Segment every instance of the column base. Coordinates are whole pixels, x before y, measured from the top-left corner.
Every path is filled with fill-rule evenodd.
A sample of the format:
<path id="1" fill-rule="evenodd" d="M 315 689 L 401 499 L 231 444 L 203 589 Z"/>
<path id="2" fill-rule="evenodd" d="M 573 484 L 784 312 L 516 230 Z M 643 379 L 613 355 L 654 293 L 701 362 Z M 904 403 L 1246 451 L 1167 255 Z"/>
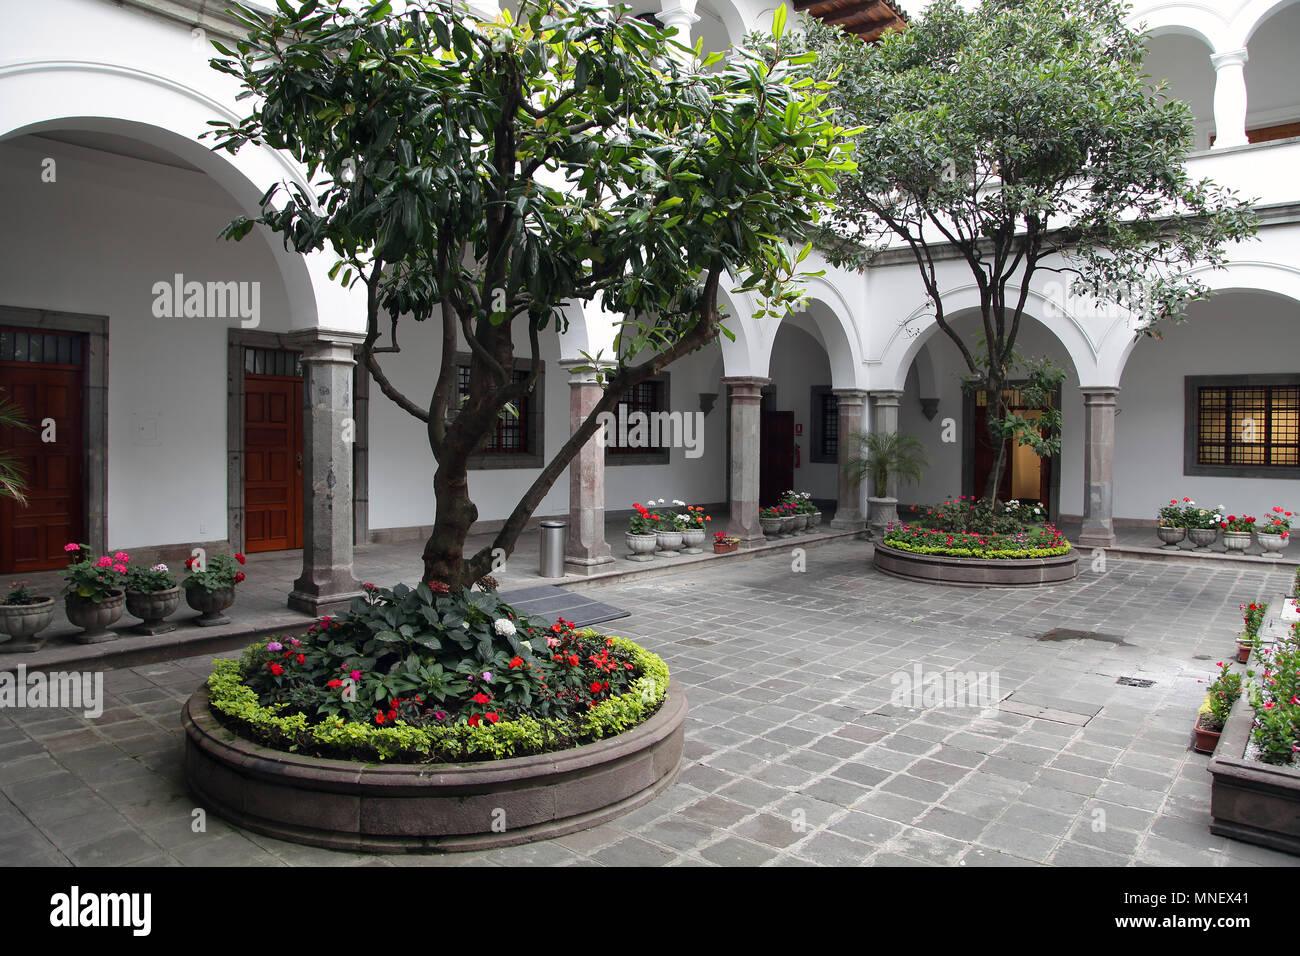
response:
<path id="1" fill-rule="evenodd" d="M 615 564 L 615 559 L 612 553 L 606 556 L 579 557 L 565 555 L 565 571 L 583 575 L 592 575 L 606 569 L 607 565 Z"/>
<path id="2" fill-rule="evenodd" d="M 1117 538 L 1113 531 L 1095 529 L 1082 531 L 1077 543 L 1080 547 L 1097 548 L 1114 548 L 1117 543 Z"/>
<path id="3" fill-rule="evenodd" d="M 362 596 L 360 583 L 352 575 L 350 569 L 346 572 L 338 574 L 325 581 L 315 581 L 299 578 L 288 598 L 287 604 L 290 609 L 318 617 L 324 614 L 345 611 L 353 598 Z"/>
<path id="4" fill-rule="evenodd" d="M 862 531 L 866 530 L 867 522 L 858 509 L 839 509 L 828 525 L 831 529 Z"/>

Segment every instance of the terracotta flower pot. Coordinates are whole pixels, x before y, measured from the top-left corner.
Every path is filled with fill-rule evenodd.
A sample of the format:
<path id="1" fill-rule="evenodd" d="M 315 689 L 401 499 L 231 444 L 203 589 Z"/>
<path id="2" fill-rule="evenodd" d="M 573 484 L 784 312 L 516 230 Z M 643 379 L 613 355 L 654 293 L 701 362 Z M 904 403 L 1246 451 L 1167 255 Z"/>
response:
<path id="1" fill-rule="evenodd" d="M 629 552 L 628 559 L 633 561 L 644 562 L 653 560 L 657 546 L 657 537 L 655 533 L 643 534 L 636 534 L 626 531 L 625 538 Z"/>
<path id="2" fill-rule="evenodd" d="M 193 620 L 195 624 L 206 627 L 229 624 L 231 620 L 220 612 L 233 605 L 235 598 L 235 588 L 231 587 L 210 591 L 200 586 L 191 586 L 184 589 L 187 602 L 192 609 L 200 612 L 200 616 Z"/>
<path id="3" fill-rule="evenodd" d="M 1252 647 L 1250 644 L 1244 644 L 1238 641 L 1237 648 L 1237 659 L 1238 663 L 1248 663 Z"/>
<path id="4" fill-rule="evenodd" d="M 714 542 L 714 554 L 724 554 L 733 552 L 738 549 L 738 542 L 726 543 Z"/>
<path id="5" fill-rule="evenodd" d="M 166 590 L 154 592 L 126 591 L 126 607 L 128 612 L 134 616 L 142 619 L 141 623 L 132 627 L 135 632 L 148 635 L 154 635 L 167 633 L 175 629 L 176 625 L 165 621 L 180 605 L 180 587 L 176 586 Z"/>
<path id="6" fill-rule="evenodd" d="M 11 635 L 10 639 L 0 644 L 0 653 L 25 652 L 33 652 L 41 647 L 44 641 L 36 641 L 34 636 L 50 624 L 54 611 L 54 598 L 46 597 L 34 604 L 18 605 L 0 605 L 0 632 Z"/>
<path id="7" fill-rule="evenodd" d="M 1223 729 L 1215 730 L 1207 729 L 1201 726 L 1199 718 L 1194 730 L 1195 740 L 1193 749 L 1200 753 L 1213 754 Z"/>
<path id="8" fill-rule="evenodd" d="M 82 629 L 82 633 L 75 636 L 76 642 L 84 644 L 99 643 L 118 639 L 119 635 L 109 630 L 109 626 L 116 622 L 122 615 L 125 603 L 125 593 L 121 590 L 115 590 L 111 596 L 101 601 L 93 601 L 74 594 L 67 595 L 65 599 L 65 608 L 69 621 L 75 626 Z"/>

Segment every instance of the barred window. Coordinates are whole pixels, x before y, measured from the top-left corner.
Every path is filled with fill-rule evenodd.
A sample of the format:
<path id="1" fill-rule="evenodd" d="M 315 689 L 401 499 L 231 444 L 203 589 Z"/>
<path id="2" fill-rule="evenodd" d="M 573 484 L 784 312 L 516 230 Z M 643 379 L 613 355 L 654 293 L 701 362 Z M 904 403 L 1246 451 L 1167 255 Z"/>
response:
<path id="1" fill-rule="evenodd" d="M 810 461 L 814 463 L 837 463 L 839 451 L 839 429 L 838 398 L 829 386 L 813 386 L 811 397 L 811 421 Z"/>
<path id="2" fill-rule="evenodd" d="M 651 380 L 642 382 L 630 388 L 619 403 L 615 413 L 619 421 L 636 421 L 631 417 L 635 413 L 643 413 L 647 416 L 666 411 L 664 382 L 660 380 Z M 611 440 L 608 449 L 609 453 L 613 455 L 644 454 L 657 452 L 665 448 L 659 439 L 664 437 L 659 428 L 650 428 L 647 434 L 646 444 L 622 446 Z"/>
<path id="3" fill-rule="evenodd" d="M 1202 386 L 1197 388 L 1197 437 L 1196 460 L 1199 465 L 1271 468 L 1300 466 L 1300 385 Z"/>
<path id="4" fill-rule="evenodd" d="M 0 328 L 0 361 L 22 363 L 82 366 L 82 334 L 57 331 L 41 331 Z"/>
<path id="5" fill-rule="evenodd" d="M 530 454 L 533 450 L 533 435 L 530 426 L 533 397 L 531 392 L 514 403 L 518 416 L 505 411 L 498 417 L 496 430 L 482 450 L 483 455 L 514 454 Z M 458 365 L 458 396 L 461 402 L 469 397 L 470 366 L 466 364 Z M 529 372 L 525 369 L 515 369 L 512 374 L 513 382 L 518 383 L 527 379 Z"/>

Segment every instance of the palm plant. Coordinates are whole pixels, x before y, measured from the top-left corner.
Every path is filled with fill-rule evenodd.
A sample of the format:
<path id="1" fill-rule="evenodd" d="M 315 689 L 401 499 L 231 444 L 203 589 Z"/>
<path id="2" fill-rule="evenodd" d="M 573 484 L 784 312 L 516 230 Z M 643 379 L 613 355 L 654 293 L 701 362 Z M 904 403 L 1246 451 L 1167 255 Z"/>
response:
<path id="1" fill-rule="evenodd" d="M 843 467 L 846 476 L 857 483 L 869 477 L 878 497 L 890 497 L 891 480 L 919 482 L 929 463 L 922 442 L 913 436 L 897 432 L 880 433 L 870 432 L 850 436 L 850 452 Z"/>
<path id="2" fill-rule="evenodd" d="M 25 492 L 27 488 L 26 478 L 21 468 L 19 457 L 11 452 L 0 449 L 0 497 L 8 497 L 22 505 L 26 504 Z M 0 397 L 0 427 L 29 428 L 21 408 L 10 399 Z"/>

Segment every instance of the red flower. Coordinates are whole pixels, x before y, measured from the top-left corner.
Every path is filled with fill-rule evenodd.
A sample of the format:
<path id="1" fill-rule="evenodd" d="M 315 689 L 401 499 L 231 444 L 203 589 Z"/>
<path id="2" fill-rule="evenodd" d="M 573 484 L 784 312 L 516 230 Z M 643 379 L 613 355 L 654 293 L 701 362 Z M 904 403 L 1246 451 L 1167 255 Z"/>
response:
<path id="1" fill-rule="evenodd" d="M 480 722 L 480 718 L 478 714 L 472 714 L 467 721 L 470 726 L 479 726 Z"/>
<path id="2" fill-rule="evenodd" d="M 489 703 L 491 698 L 482 692 L 479 692 L 470 699 L 475 703 L 480 704 Z"/>
<path id="3" fill-rule="evenodd" d="M 234 578 L 235 583 L 239 583 L 246 579 L 246 575 L 242 572 L 237 572 Z"/>
<path id="4" fill-rule="evenodd" d="M 499 714 L 492 712 L 486 712 L 484 715 L 489 722 L 494 723 L 498 722 L 499 718 Z"/>
<path id="5" fill-rule="evenodd" d="M 378 712 L 375 718 L 375 722 L 379 725 L 384 724 L 386 718 L 384 712 Z"/>
<path id="6" fill-rule="evenodd" d="M 241 553 L 236 553 L 234 556 L 237 561 L 243 566 L 246 562 L 245 555 Z"/>
<path id="7" fill-rule="evenodd" d="M 327 685 L 332 688 L 336 688 L 344 686 L 342 680 L 336 679 L 329 681 Z"/>
<path id="8" fill-rule="evenodd" d="M 579 658 L 575 655 L 570 655 L 568 658 L 568 663 L 572 666 L 576 666 L 580 663 Z"/>
<path id="9" fill-rule="evenodd" d="M 284 670 L 283 666 L 275 662 L 267 662 L 271 671 L 275 676 L 279 676 L 283 674 Z"/>
<path id="10" fill-rule="evenodd" d="M 523 666 L 524 662 L 521 657 L 517 656 L 511 659 L 508 666 L 512 669 Z"/>
<path id="11" fill-rule="evenodd" d="M 297 663 L 301 664 L 305 663 L 305 655 L 301 653 L 296 657 Z"/>

